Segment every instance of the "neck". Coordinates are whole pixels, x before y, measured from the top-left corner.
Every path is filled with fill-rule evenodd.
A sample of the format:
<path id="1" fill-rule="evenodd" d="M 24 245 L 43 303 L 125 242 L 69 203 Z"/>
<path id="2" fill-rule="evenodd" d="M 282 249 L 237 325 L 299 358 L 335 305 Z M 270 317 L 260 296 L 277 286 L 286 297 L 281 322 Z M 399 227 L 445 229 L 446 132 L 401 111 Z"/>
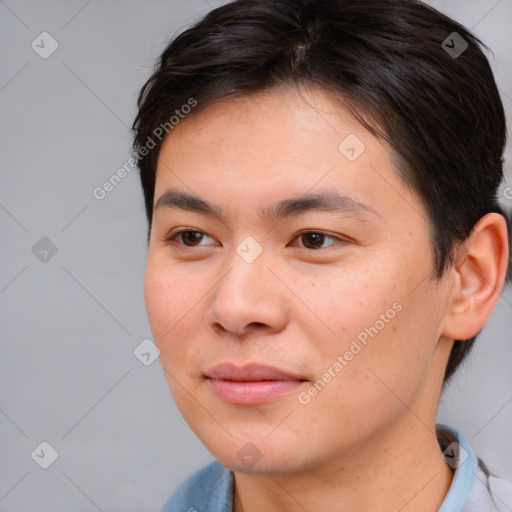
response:
<path id="1" fill-rule="evenodd" d="M 339 512 L 372 512 L 376 510 L 383 512 L 436 512 L 440 507 L 452 482 L 453 472 L 442 458 L 433 423 L 431 429 L 408 411 L 402 419 L 401 424 L 389 428 L 362 446 L 357 446 L 342 454 L 335 454 L 319 468 L 310 468 L 302 473 L 252 475 L 235 472 L 234 512 L 258 512 L 262 510 L 269 512 L 300 512 L 312 510 L 329 510 Z"/>

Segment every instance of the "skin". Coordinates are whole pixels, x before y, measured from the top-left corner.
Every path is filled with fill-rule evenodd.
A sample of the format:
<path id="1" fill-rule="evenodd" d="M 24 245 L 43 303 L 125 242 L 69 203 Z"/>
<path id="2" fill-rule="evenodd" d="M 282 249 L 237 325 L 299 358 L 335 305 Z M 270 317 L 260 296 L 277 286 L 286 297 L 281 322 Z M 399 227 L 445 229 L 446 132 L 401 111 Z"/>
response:
<path id="1" fill-rule="evenodd" d="M 435 420 L 446 364 L 453 341 L 475 335 L 490 315 L 504 281 L 507 257 L 506 226 L 500 215 L 490 214 L 482 219 L 471 238 L 457 250 L 457 264 L 439 280 L 432 278 L 433 262 L 426 212 L 418 196 L 398 178 L 390 149 L 364 129 L 335 98 L 318 88 L 292 89 L 282 87 L 264 93 L 220 102 L 183 119 L 164 140 L 157 166 L 155 202 L 169 189 L 193 194 L 221 208 L 222 219 L 196 211 L 164 206 L 154 209 L 145 280 L 145 297 L 150 324 L 168 385 L 185 420 L 218 461 L 235 472 L 234 511 L 242 511 L 437 511 L 446 495 L 454 473 L 444 461 L 435 436 Z M 249 362 L 271 365 L 307 379 L 299 388 L 257 406 L 226 403 L 214 392 L 204 372 L 226 360 L 241 366 Z M 333 189 L 369 206 L 375 213 L 311 211 L 290 218 L 267 219 L 258 212 L 278 200 Z M 386 314 L 394 303 L 402 308 L 306 405 L 298 400 L 349 348 L 358 335 Z M 365 144 L 365 151 L 354 161 L 349 161 L 337 147 L 351 133 Z M 254 262 L 246 263 L 235 250 L 248 235 L 254 238 L 264 250 Z M 179 227 L 202 233 L 199 243 L 179 236 L 172 242 L 164 240 Z M 236 455 L 250 441 L 260 459 L 250 466 Z M 310 237 L 299 235 L 304 229 L 328 233 L 313 249 Z"/>

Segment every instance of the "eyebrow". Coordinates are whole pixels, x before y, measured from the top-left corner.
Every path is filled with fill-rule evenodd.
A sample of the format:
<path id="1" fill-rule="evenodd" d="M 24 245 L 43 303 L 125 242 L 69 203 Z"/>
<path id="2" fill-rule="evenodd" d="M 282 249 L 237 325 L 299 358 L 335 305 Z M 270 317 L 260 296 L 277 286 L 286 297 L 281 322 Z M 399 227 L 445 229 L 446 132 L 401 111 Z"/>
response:
<path id="1" fill-rule="evenodd" d="M 307 193 L 303 195 L 280 200 L 267 207 L 260 210 L 260 215 L 271 220 L 300 215 L 310 211 L 343 212 L 349 214 L 381 217 L 372 207 L 346 195 L 341 195 L 334 190 L 327 190 L 316 193 Z M 169 189 L 161 195 L 154 207 L 155 211 L 162 208 L 176 208 L 212 216 L 221 219 L 223 218 L 222 209 L 217 205 L 212 204 L 198 196 L 173 189 Z"/>

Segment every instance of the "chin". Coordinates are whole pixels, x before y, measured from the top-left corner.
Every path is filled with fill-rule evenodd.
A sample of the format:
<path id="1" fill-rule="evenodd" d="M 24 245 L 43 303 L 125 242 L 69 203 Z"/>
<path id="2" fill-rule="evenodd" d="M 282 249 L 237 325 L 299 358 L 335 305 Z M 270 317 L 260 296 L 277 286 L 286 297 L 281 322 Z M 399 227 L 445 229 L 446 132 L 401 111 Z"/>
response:
<path id="1" fill-rule="evenodd" d="M 223 443 L 215 442 L 211 444 L 204 443 L 207 448 L 218 461 L 222 465 L 230 470 L 246 474 L 263 475 L 270 473 L 274 475 L 293 472 L 299 470 L 299 466 L 304 462 L 304 456 L 296 448 L 284 446 L 282 443 L 274 443 L 269 440 L 265 440 L 263 436 L 253 436 L 254 441 L 250 441 L 250 435 L 242 440 L 238 438 Z M 294 457 L 289 457 L 292 452 Z"/>

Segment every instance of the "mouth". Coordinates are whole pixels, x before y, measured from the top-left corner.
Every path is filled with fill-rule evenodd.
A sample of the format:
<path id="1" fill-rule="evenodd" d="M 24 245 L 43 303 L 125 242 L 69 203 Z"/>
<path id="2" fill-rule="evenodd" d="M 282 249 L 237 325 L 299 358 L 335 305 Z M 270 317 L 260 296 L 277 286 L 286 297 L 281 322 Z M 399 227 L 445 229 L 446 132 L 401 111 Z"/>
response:
<path id="1" fill-rule="evenodd" d="M 301 376 L 280 370 L 274 367 L 261 365 L 248 365 L 240 367 L 230 363 L 223 363 L 214 367 L 205 373 L 206 378 L 215 394 L 225 402 L 242 405 L 255 405 L 270 401 L 284 394 L 291 392 L 304 384 L 308 380 Z"/>

